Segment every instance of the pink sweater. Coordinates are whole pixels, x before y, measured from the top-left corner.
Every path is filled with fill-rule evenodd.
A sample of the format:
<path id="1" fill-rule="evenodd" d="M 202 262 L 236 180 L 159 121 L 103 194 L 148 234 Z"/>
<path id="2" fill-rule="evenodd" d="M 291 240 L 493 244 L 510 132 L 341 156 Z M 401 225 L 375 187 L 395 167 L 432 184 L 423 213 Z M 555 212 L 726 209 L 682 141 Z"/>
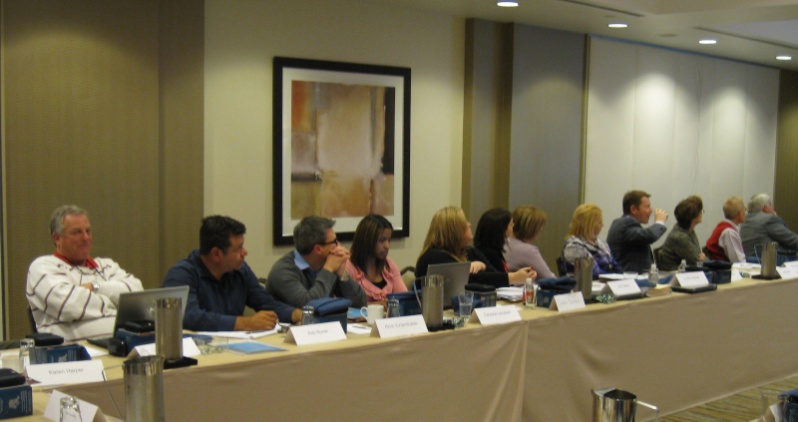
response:
<path id="1" fill-rule="evenodd" d="M 402 292 L 406 292 L 407 290 L 399 270 L 395 264 L 390 258 L 386 258 L 386 264 L 382 272 L 383 279 L 386 283 L 385 287 L 381 289 L 368 280 L 364 272 L 354 265 L 351 260 L 347 260 L 347 271 L 352 279 L 362 287 L 366 294 L 368 302 L 382 301 L 386 300 L 388 294 Z"/>

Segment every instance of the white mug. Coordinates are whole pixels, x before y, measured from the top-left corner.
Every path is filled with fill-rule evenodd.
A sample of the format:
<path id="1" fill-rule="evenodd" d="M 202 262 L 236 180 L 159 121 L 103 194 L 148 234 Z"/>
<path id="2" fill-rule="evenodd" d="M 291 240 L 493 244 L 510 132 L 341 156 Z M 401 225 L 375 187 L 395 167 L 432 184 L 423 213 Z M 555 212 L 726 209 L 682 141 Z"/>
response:
<path id="1" fill-rule="evenodd" d="M 379 304 L 373 304 L 366 307 L 362 307 L 360 311 L 361 316 L 365 317 L 369 325 L 374 325 L 375 320 L 384 318 L 384 309 L 383 305 Z"/>

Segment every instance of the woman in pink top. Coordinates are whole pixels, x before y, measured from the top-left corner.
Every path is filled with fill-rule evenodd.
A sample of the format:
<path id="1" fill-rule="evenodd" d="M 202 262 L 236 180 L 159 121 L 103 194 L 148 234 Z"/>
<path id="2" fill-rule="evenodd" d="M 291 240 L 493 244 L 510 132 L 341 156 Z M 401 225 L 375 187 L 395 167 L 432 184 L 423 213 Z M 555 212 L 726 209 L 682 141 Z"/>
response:
<path id="1" fill-rule="evenodd" d="M 347 270 L 351 278 L 359 284 L 366 293 L 368 302 L 373 303 L 377 302 L 385 305 L 388 294 L 408 291 L 397 266 L 388 256 L 393 227 L 389 221 L 382 216 L 373 214 L 367 216 L 358 224 L 350 251 L 351 255 L 347 263 Z"/>

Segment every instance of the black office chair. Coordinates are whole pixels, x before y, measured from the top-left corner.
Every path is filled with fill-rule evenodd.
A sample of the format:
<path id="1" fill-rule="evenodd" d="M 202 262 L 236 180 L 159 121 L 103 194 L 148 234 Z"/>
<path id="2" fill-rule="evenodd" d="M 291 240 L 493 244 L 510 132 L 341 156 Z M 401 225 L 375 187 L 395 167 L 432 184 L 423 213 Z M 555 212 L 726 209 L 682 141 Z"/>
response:
<path id="1" fill-rule="evenodd" d="M 565 263 L 565 261 L 562 256 L 560 256 L 556 258 L 556 264 L 560 278 L 567 275 L 567 271 Z"/>
<path id="2" fill-rule="evenodd" d="M 30 326 L 31 332 L 32 333 L 37 333 L 38 331 L 37 326 L 35 320 L 33 316 L 32 310 L 29 306 L 27 309 L 28 318 Z"/>

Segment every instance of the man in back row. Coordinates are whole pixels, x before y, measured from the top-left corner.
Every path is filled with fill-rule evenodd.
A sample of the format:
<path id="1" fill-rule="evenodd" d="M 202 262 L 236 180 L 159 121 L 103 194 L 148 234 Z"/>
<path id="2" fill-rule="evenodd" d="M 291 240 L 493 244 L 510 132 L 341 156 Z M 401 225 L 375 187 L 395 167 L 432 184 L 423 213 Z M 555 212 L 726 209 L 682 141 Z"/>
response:
<path id="1" fill-rule="evenodd" d="M 739 232 L 739 225 L 746 220 L 746 211 L 745 206 L 741 198 L 736 196 L 732 196 L 723 204 L 723 211 L 725 219 L 718 224 L 711 234 L 706 243 L 706 248 L 709 252 L 708 257 L 713 260 L 725 261 L 733 263 L 742 263 L 747 262 Z"/>
<path id="2" fill-rule="evenodd" d="M 141 291 L 143 287 L 141 281 L 121 268 L 117 263 L 108 258 L 91 258 L 91 252 L 93 243 L 91 226 L 86 211 L 74 205 L 64 205 L 54 210 L 50 223 L 50 235 L 56 249 L 53 254 L 39 257 L 32 262 L 28 270 L 26 294 L 38 331 L 56 334 L 69 341 L 95 337 L 106 337 L 113 334 L 119 295 L 126 292 Z"/>
<path id="3" fill-rule="evenodd" d="M 762 193 L 753 196 L 749 201 L 746 220 L 740 227 L 740 233 L 746 257 L 758 257 L 761 252 L 762 245 L 769 242 L 777 242 L 779 247 L 779 253 L 783 255 L 787 254 L 794 255 L 798 248 L 798 234 L 791 231 L 777 214 L 773 206 L 772 199 L 766 194 Z"/>
<path id="4" fill-rule="evenodd" d="M 666 232 L 667 228 L 665 224 L 668 214 L 662 209 L 655 209 L 655 224 L 643 229 L 642 224 L 647 224 L 652 212 L 650 200 L 650 194 L 639 190 L 631 190 L 624 195 L 622 203 L 624 216 L 614 220 L 608 232 L 607 241 L 613 256 L 620 265 L 624 271 L 645 272 L 649 270 L 652 263 L 652 256 L 651 245 L 655 242 Z"/>
<path id="5" fill-rule="evenodd" d="M 301 310 L 278 301 L 267 293 L 245 261 L 247 251 L 244 247 L 244 235 L 246 231 L 244 224 L 232 218 L 223 216 L 210 216 L 203 219 L 200 231 L 200 249 L 190 253 L 188 257 L 180 261 L 167 272 L 163 286 L 169 287 L 186 285 L 190 287 L 183 324 L 184 329 L 199 331 L 257 331 L 273 329 L 278 320 L 285 322 L 301 322 Z M 252 316 L 242 316 L 246 305 L 256 311 Z"/>

